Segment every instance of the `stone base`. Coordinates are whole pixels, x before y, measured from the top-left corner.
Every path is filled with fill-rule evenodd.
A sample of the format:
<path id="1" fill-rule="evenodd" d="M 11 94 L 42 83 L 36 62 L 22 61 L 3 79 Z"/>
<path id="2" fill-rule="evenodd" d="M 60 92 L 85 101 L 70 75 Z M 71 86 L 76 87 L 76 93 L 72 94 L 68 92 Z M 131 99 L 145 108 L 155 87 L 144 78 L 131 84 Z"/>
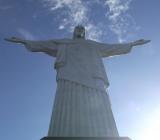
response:
<path id="1" fill-rule="evenodd" d="M 130 138 L 126 137 L 45 137 L 40 140 L 132 140 Z"/>

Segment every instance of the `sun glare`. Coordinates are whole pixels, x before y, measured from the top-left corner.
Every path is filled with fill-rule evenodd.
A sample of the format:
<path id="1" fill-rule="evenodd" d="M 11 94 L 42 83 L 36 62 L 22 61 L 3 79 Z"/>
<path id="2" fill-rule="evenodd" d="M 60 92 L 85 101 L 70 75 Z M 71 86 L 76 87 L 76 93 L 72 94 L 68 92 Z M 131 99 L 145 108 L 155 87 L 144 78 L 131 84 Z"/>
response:
<path id="1" fill-rule="evenodd" d="M 157 110 L 155 114 L 154 112 L 149 119 L 146 119 L 144 126 L 143 131 L 141 131 L 141 134 L 139 139 L 137 140 L 160 140 L 160 110 L 158 112 Z"/>

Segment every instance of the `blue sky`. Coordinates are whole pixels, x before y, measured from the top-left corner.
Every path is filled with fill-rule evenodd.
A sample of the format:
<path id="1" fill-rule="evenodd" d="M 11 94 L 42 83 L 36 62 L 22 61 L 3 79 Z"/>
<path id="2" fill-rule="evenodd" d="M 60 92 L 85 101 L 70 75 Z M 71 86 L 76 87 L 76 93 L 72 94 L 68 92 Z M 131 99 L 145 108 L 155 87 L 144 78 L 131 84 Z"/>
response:
<path id="1" fill-rule="evenodd" d="M 56 86 L 55 78 L 56 74 L 53 67 L 54 62 L 54 58 L 41 53 L 30 53 L 21 45 L 5 42 L 2 38 L 14 36 L 32 40 L 44 40 L 54 38 L 71 38 L 74 25 L 81 24 L 85 25 L 87 32 L 87 38 L 93 39 L 104 43 L 127 42 L 143 38 L 152 40 L 152 42 L 143 46 L 134 48 L 130 54 L 121 56 L 104 59 L 104 62 L 110 83 L 109 92 L 112 104 L 113 111 L 119 132 L 121 136 L 128 136 L 135 140 L 139 140 L 143 139 L 148 140 L 151 138 L 160 139 L 159 129 L 160 131 L 160 88 L 159 84 L 160 80 L 160 58 L 159 51 L 160 53 L 159 43 L 160 31 L 159 27 L 160 23 L 160 19 L 159 15 L 160 11 L 160 1 L 156 0 L 80 0 L 29 0 L 1 0 L 0 3 L 0 139 L 7 140 L 11 139 L 20 140 L 34 140 L 39 139 L 47 134 L 52 108 Z"/>

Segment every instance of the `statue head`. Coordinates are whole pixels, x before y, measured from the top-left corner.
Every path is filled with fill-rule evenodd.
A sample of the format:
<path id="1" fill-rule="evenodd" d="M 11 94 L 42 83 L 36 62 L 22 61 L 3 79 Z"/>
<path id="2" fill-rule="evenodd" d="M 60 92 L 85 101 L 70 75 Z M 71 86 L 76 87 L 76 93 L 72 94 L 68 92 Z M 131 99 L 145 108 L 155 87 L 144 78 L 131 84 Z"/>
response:
<path id="1" fill-rule="evenodd" d="M 85 28 L 81 25 L 79 25 L 74 28 L 73 39 L 85 39 Z"/>

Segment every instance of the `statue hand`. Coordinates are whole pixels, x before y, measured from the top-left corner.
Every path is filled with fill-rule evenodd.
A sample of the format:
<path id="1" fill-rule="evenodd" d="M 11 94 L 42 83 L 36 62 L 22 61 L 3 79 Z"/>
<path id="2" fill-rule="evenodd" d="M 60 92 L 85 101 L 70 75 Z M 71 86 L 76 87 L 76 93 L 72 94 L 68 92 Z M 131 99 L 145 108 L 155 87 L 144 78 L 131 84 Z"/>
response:
<path id="1" fill-rule="evenodd" d="M 10 42 L 19 43 L 25 44 L 25 40 L 20 38 L 14 37 L 10 37 L 12 38 L 5 38 L 5 40 Z"/>
<path id="2" fill-rule="evenodd" d="M 148 40 L 140 39 L 141 40 L 134 41 L 132 44 L 133 46 L 142 45 L 150 42 L 152 40 Z"/>

